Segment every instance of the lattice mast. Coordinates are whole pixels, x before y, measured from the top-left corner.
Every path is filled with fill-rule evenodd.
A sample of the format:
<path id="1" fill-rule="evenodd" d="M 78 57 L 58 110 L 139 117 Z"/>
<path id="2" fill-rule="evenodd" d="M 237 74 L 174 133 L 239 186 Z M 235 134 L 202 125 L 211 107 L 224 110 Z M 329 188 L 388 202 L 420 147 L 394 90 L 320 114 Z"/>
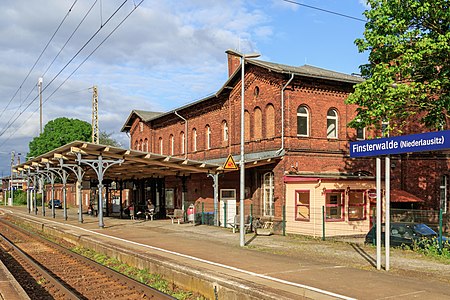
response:
<path id="1" fill-rule="evenodd" d="M 97 144 L 99 144 L 99 135 L 98 116 L 98 93 L 97 86 L 93 86 L 93 90 L 92 107 L 92 143 Z"/>

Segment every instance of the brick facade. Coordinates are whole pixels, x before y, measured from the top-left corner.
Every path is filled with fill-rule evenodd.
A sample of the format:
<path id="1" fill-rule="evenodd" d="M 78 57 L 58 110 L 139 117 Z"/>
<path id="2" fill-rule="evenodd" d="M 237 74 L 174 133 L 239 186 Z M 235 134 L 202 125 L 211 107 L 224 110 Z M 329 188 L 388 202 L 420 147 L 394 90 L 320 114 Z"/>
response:
<path id="1" fill-rule="evenodd" d="M 346 105 L 345 101 L 358 79 L 334 78 L 312 74 L 295 73 L 293 80 L 284 89 L 284 107 L 282 107 L 282 89 L 290 79 L 291 73 L 269 69 L 272 65 L 265 66 L 251 62 L 246 64 L 245 85 L 245 154 L 266 153 L 284 150 L 284 155 L 273 159 L 264 165 L 246 166 L 246 196 L 253 205 L 254 215 L 263 216 L 263 177 L 269 172 L 273 173 L 273 182 L 274 220 L 281 219 L 286 197 L 286 188 L 283 178 L 286 174 L 310 173 L 315 174 L 374 174 L 374 159 L 351 159 L 348 155 L 349 140 L 356 140 L 356 130 L 346 126 L 356 115 L 356 105 Z M 135 117 L 130 130 L 130 148 L 147 151 L 142 146 L 147 139 L 149 152 L 161 153 L 162 142 L 162 154 L 202 161 L 226 158 L 230 154 L 238 156 L 240 152 L 241 89 L 239 69 L 239 58 L 228 56 L 230 78 L 216 95 L 210 97 L 147 121 Z M 449 162 L 446 157 L 434 157 L 403 155 L 393 158 L 392 179 L 393 188 L 403 189 L 418 196 L 426 201 L 426 206 L 436 208 L 439 197 L 439 181 L 441 176 L 448 173 Z M 212 180 L 202 175 L 193 175 L 186 182 L 188 202 L 200 201 L 205 202 L 211 201 L 213 196 Z M 222 174 L 219 181 L 220 189 L 236 189 L 236 195 L 239 195 L 239 171 Z M 308 113 L 308 134 L 304 136 L 298 135 L 298 118 L 297 110 L 303 106 Z M 165 186 L 176 190 L 176 198 L 181 200 L 181 181 L 176 178 L 166 178 Z M 336 136 L 329 137 L 333 127 L 328 125 L 329 119 L 337 125 Z M 284 147 L 282 150 L 282 130 L 284 125 Z M 187 154 L 182 146 L 187 143 Z M 282 110 L 284 110 L 284 124 L 282 118 Z M 367 133 L 375 137 L 374 132 Z M 187 125 L 183 119 L 187 119 Z"/>

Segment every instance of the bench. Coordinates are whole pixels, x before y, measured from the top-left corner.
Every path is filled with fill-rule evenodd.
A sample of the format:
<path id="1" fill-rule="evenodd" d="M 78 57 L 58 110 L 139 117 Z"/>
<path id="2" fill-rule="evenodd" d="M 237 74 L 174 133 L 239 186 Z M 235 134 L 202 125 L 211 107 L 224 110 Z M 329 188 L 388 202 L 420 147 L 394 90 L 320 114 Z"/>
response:
<path id="1" fill-rule="evenodd" d="M 238 213 L 236 216 L 235 214 L 234 220 L 232 223 L 228 223 L 229 226 L 233 229 L 233 233 L 235 233 L 238 228 L 239 230 L 240 226 L 240 216 Z M 248 215 L 244 216 L 244 229 L 247 234 L 250 230 L 251 232 L 251 225 L 250 217 L 251 216 Z"/>
<path id="2" fill-rule="evenodd" d="M 174 210 L 173 214 L 167 214 L 167 217 L 171 218 L 172 224 L 174 224 L 174 221 L 177 221 L 178 224 L 180 224 L 180 221 L 184 220 L 184 211 L 181 209 L 174 209 Z"/>
<path id="3" fill-rule="evenodd" d="M 256 225 L 255 223 L 255 231 L 256 235 L 272 235 L 273 233 L 273 222 L 271 221 L 267 221 L 261 222 L 259 219 Z"/>

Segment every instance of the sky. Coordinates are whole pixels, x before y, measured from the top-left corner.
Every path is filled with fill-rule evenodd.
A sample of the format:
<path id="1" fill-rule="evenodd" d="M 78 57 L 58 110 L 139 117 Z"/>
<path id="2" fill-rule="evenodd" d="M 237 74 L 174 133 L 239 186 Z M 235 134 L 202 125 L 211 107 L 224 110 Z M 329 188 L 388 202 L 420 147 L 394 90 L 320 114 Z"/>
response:
<path id="1" fill-rule="evenodd" d="M 364 0 L 299 0 L 295 1 L 267 0 L 127 0 L 20 0 L 0 2 L 0 148 L 0 171 L 2 177 L 10 175 L 11 151 L 15 153 L 14 165 L 25 159 L 29 142 L 40 133 L 38 78 L 43 77 L 43 127 L 49 121 L 60 117 L 75 118 L 92 123 L 92 86 L 97 86 L 99 95 L 98 114 L 100 131 L 108 133 L 125 148 L 129 148 L 129 137 L 120 130 L 133 109 L 165 112 L 214 94 L 227 80 L 226 49 L 234 49 L 244 53 L 257 52 L 262 60 L 295 66 L 309 65 L 349 74 L 359 72 L 359 66 L 367 62 L 368 53 L 359 53 L 353 41 L 363 36 L 366 5 Z"/>

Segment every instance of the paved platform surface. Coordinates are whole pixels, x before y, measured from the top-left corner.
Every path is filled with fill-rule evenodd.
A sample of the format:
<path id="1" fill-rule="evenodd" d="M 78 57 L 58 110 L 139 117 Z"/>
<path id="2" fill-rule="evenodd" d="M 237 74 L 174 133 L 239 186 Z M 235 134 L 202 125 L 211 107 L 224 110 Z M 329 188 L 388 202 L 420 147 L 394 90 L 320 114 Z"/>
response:
<path id="1" fill-rule="evenodd" d="M 4 264 L 0 260 L 0 299 L 15 300 L 28 300 L 30 299 L 22 288 L 14 278 Z"/>
<path id="2" fill-rule="evenodd" d="M 68 210 L 69 219 L 64 222 L 62 210 L 57 210 L 55 219 L 48 210 L 46 216 L 28 214 L 26 208 L 0 206 L 1 211 L 24 216 L 48 224 L 56 224 L 67 230 L 94 237 L 121 247 L 143 251 L 149 255 L 153 254 L 175 260 L 185 265 L 189 265 L 251 281 L 270 288 L 289 292 L 295 295 L 305 295 L 305 289 L 310 291 L 307 296 L 316 299 L 450 299 L 450 281 L 442 281 L 435 272 L 430 272 L 426 277 L 408 276 L 406 272 L 394 272 L 378 271 L 373 265 L 373 254 L 355 245 L 349 246 L 354 248 L 354 260 L 359 262 L 355 265 L 347 263 L 352 256 L 340 259 L 338 255 L 324 255 L 325 259 L 311 259 L 312 256 L 305 252 L 301 247 L 304 240 L 280 236 L 255 236 L 251 233 L 246 235 L 247 247 L 239 247 L 239 233 L 234 234 L 228 229 L 201 225 L 196 227 L 191 224 L 172 224 L 170 220 L 157 220 L 151 221 L 122 219 L 111 217 L 104 217 L 105 228 L 99 228 L 97 218 L 84 215 L 84 222 L 79 224 L 75 209 Z M 450 265 L 432 265 L 450 279 Z M 315 252 L 327 247 L 330 252 L 329 245 L 318 243 Z M 408 264 L 408 260 L 404 260 L 400 257 L 399 262 Z M 293 243 L 299 243 L 298 247 L 292 248 Z"/>

